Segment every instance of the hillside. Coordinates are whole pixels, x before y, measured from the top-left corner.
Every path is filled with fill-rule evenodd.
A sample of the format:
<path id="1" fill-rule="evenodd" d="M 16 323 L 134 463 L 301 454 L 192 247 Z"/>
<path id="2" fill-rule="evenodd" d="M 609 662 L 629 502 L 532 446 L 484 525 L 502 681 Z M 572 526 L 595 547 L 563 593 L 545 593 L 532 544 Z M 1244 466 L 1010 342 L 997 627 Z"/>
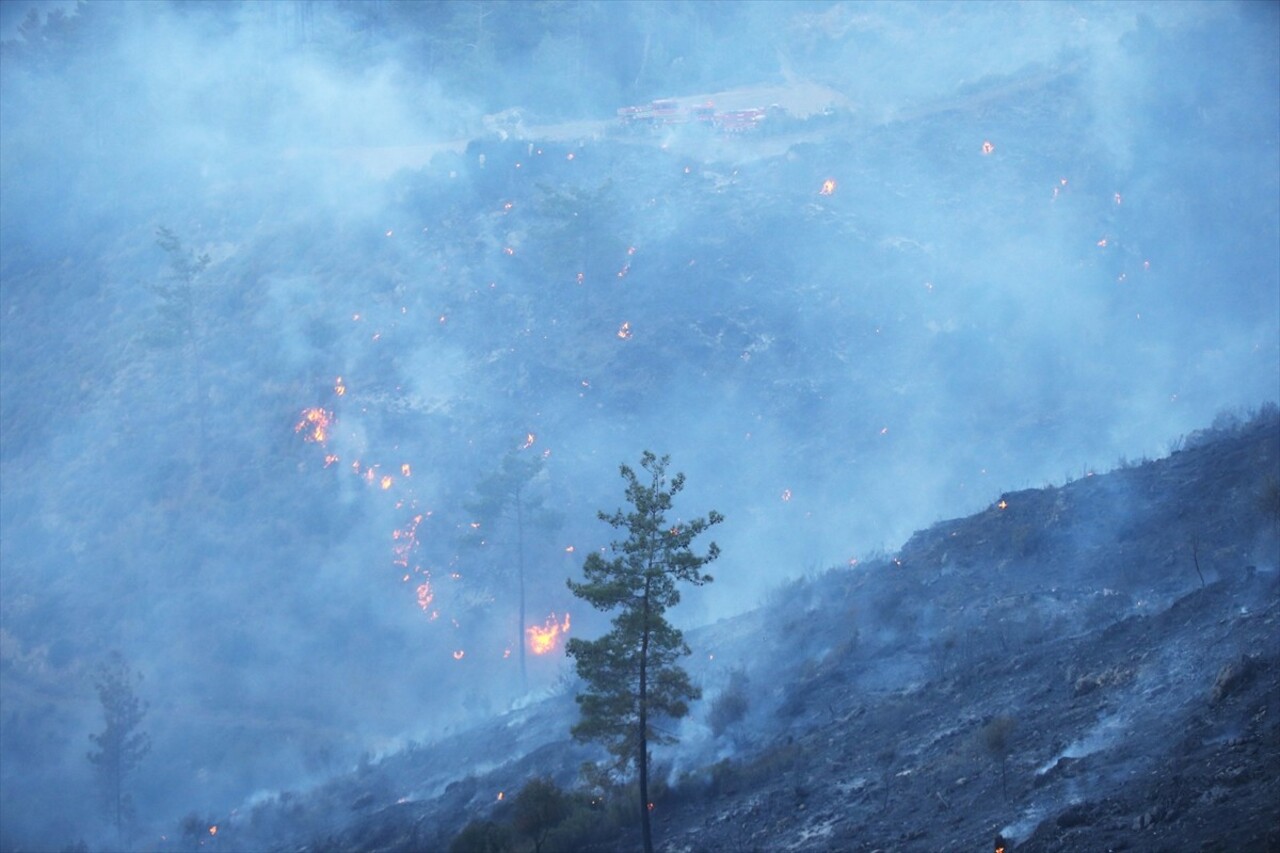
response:
<path id="1" fill-rule="evenodd" d="M 1280 18 L 1269 4 L 990 4 L 611 2 L 368 3 L 364 0 L 74 3 L 3 0 L 0 24 L 0 851 L 344 847 L 443 847 L 460 825 L 497 807 L 537 768 L 573 788 L 587 751 L 566 744 L 574 678 L 557 642 L 600 635 L 608 621 L 565 586 L 612 536 L 597 514 L 618 506 L 617 468 L 651 449 L 689 479 L 676 513 L 718 512 L 716 581 L 684 597 L 672 618 L 690 632 L 706 699 L 681 727 L 656 807 L 665 844 L 736 845 L 705 818 L 725 807 L 748 847 L 899 832 L 925 800 L 1029 839 L 1088 772 L 1026 792 L 1028 776 L 1107 718 L 1086 704 L 1055 745 L 1032 744 L 1035 715 L 1136 691 L 1142 666 L 1092 640 L 1097 624 L 1150 625 L 1185 595 L 1241 597 L 1237 568 L 1275 564 L 1229 459 L 1219 484 L 1199 464 L 1203 435 L 1164 462 L 1088 477 L 1095 463 L 1166 456 L 1171 438 L 1215 422 L 1211 443 L 1236 435 L 1231 417 L 1275 396 L 1280 380 Z M 1064 685 L 1070 668 L 1035 657 L 1065 640 L 1063 658 L 1105 661 L 1069 675 L 1091 692 L 1013 706 L 1007 808 L 984 810 L 989 772 L 962 755 L 999 707 L 975 696 L 1014 660 L 1045 685 Z M 117 659 L 134 678 L 150 750 L 119 782 L 86 757 L 111 715 L 94 682 Z M 608 849 L 629 838 L 611 816 L 620 799 L 576 800 L 574 847 Z M 865 726 L 904 707 L 926 714 L 917 741 L 889 744 Z M 850 756 L 815 759 L 819 737 L 866 739 Z M 1205 500 L 1177 486 L 1194 473 Z"/>
<path id="2" fill-rule="evenodd" d="M 693 668 L 708 698 L 681 731 L 683 743 L 658 756 L 669 785 L 655 801 L 656 836 L 663 851 L 768 850 L 981 849 L 999 832 L 1018 850 L 1145 849 L 1262 850 L 1280 845 L 1280 650 L 1280 527 L 1275 490 L 1280 478 L 1280 418 L 1273 407 L 1248 423 L 1197 434 L 1178 453 L 1062 485 L 1009 493 L 983 512 L 921 530 L 895 555 L 780 587 L 763 607 L 689 634 Z M 225 843 L 308 851 L 441 849 L 471 819 L 505 816 L 499 792 L 512 792 L 537 774 L 574 786 L 579 764 L 593 753 L 566 738 L 575 709 L 566 691 L 455 736 L 409 749 L 303 795 L 282 795 L 223 823 Z M 609 802 L 601 802 L 594 831 L 550 836 L 547 849 L 627 849 L 637 842 L 630 826 L 613 826 Z M 713 737 L 707 715 L 734 669 L 747 675 L 749 711 Z M 1011 720 L 1001 748 L 990 741 L 1001 717 Z M 1002 793 L 1000 753 L 1007 755 Z"/>

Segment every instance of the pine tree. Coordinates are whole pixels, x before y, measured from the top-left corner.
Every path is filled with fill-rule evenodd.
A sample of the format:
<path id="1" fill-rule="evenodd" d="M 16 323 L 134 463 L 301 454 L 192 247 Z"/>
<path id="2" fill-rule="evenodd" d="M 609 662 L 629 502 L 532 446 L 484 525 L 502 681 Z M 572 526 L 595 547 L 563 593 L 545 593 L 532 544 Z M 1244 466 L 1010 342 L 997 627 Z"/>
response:
<path id="1" fill-rule="evenodd" d="M 141 675 L 133 671 L 118 652 L 114 652 L 98 671 L 95 685 L 103 710 L 105 727 L 100 734 L 90 734 L 90 740 L 99 748 L 86 756 L 97 771 L 105 804 L 120 838 L 126 820 L 132 813 L 131 799 L 125 789 L 125 778 L 137 768 L 150 749 L 149 737 L 138 729 L 146 712 L 146 704 L 137 696 L 137 688 L 141 681 Z"/>
<path id="2" fill-rule="evenodd" d="M 633 763 L 638 771 L 642 836 L 646 853 L 653 853 L 648 790 L 649 744 L 673 742 L 673 738 L 655 727 L 660 718 L 678 719 L 688 714 L 688 704 L 702 695 L 675 661 L 691 653 L 680 632 L 665 619 L 664 612 L 681 600 L 677 582 L 701 585 L 713 580 L 700 572 L 703 566 L 717 558 L 720 550 L 713 541 L 703 556 L 690 549 L 695 538 L 724 517 L 713 510 L 704 518 L 673 524 L 666 521 L 673 497 L 683 489 L 684 474 L 666 480 L 668 458 L 645 451 L 640 462 L 648 481 L 643 483 L 631 467 L 620 466 L 631 511 L 599 512 L 599 519 L 628 532 L 627 540 L 612 542 L 612 561 L 592 552 L 584 562 L 585 583 L 568 582 L 573 593 L 601 611 L 616 611 L 611 631 L 595 641 L 571 638 L 566 647 L 587 687 L 577 698 L 582 718 L 571 730 L 576 740 L 603 742 L 616 760 L 615 769 L 625 773 Z"/>

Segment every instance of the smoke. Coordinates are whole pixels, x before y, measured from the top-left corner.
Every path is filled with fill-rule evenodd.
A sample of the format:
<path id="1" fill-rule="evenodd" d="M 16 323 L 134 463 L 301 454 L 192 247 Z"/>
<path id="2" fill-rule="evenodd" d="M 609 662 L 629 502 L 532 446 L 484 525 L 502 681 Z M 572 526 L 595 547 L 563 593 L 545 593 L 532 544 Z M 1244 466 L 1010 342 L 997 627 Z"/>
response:
<path id="1" fill-rule="evenodd" d="M 99 721 L 85 674 L 104 649 L 119 648 L 144 674 L 154 752 L 136 781 L 143 842 L 190 810 L 226 809 L 249 794 L 314 781 L 402 738 L 428 741 L 556 683 L 564 659 L 530 655 L 528 689 L 516 677 L 518 565 L 526 570 L 526 627 L 571 612 L 573 634 L 592 637 L 607 617 L 577 608 L 563 581 L 612 536 L 594 514 L 623 504 L 617 466 L 652 448 L 689 477 L 674 514 L 724 513 L 715 583 L 687 595 L 676 615 L 690 626 L 742 611 L 797 574 L 897 548 L 914 529 L 987 505 L 995 495 L 1166 451 L 1169 440 L 1275 393 L 1278 376 L 1276 16 L 1257 5 L 713 4 L 279 4 L 4 4 L 0 124 L 3 371 L 3 796 L 8 841 L 57 846 L 100 833 L 82 746 Z M 795 123 L 759 137 L 619 134 L 614 110 L 669 95 L 700 102 L 724 91 L 724 104 L 790 108 Z M 477 488 L 511 454 L 538 455 L 545 471 L 529 488 L 547 512 L 521 535 L 509 514 L 473 527 Z M 208 264 L 188 282 L 154 237 L 162 225 Z M 311 407 L 332 413 L 326 440 L 307 443 L 294 427 Z M 403 566 L 395 534 L 413 525 L 417 543 Z"/>

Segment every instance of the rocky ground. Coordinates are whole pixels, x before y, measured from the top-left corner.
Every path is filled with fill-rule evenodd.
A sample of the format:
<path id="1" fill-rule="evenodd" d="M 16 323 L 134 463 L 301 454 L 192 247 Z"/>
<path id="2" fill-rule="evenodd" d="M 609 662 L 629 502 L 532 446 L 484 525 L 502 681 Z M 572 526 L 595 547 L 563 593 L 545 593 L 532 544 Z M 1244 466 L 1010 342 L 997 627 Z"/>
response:
<path id="1" fill-rule="evenodd" d="M 1174 455 L 1054 487 L 1006 494 L 987 511 L 920 531 L 899 553 L 862 566 L 841 568 L 782 589 L 762 608 L 690 633 L 691 665 L 707 696 L 681 731 L 681 744 L 658 758 L 669 783 L 655 798 L 655 836 L 664 851 L 990 849 L 999 834 L 1016 850 L 1280 850 L 1280 582 L 1275 487 L 1280 474 L 1280 418 L 1273 411 L 1245 424 L 1194 436 Z M 504 812 L 499 792 L 515 791 L 533 775 L 550 775 L 569 788 L 590 751 L 565 736 L 575 712 L 568 684 L 562 692 L 467 732 L 401 753 L 305 795 L 266 802 L 228 825 L 244 842 L 282 849 L 443 850 L 465 822 Z M 707 717 L 734 669 L 747 674 L 748 711 L 713 734 Z M 630 849 L 639 839 L 628 827 L 577 849 Z"/>

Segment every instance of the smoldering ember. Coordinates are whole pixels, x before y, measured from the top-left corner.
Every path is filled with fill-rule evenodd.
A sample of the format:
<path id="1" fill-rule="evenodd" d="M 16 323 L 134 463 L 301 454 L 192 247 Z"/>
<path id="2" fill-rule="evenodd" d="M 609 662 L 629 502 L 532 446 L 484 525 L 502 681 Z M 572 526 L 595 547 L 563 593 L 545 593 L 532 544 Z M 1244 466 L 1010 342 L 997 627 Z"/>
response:
<path id="1" fill-rule="evenodd" d="M 7 0 L 0 4 L 0 851 L 1005 851 L 1280 850 L 1280 6 L 1246 2 L 1072 4 L 485 0 L 447 3 Z"/>

